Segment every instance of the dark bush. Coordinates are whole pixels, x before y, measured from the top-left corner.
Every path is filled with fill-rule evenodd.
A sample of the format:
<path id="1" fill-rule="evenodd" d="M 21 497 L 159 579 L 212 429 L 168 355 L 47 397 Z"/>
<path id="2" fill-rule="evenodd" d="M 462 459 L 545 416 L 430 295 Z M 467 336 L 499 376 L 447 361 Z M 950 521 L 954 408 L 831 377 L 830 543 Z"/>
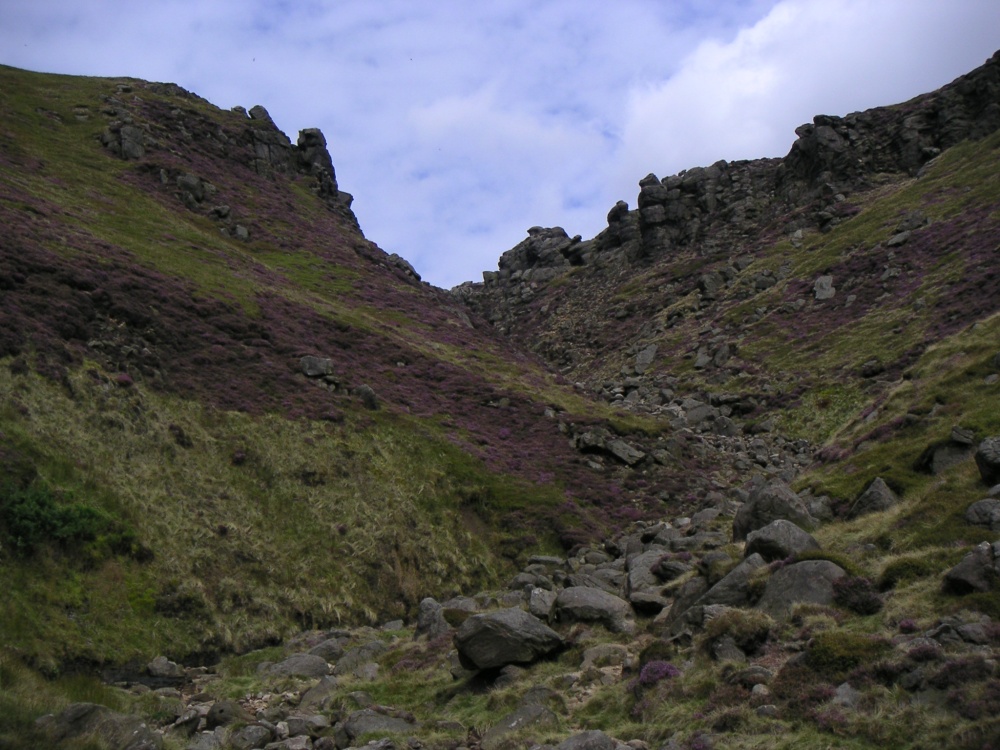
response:
<path id="1" fill-rule="evenodd" d="M 67 548 L 92 541 L 113 526 L 112 521 L 104 513 L 82 503 L 58 504 L 50 490 L 44 486 L 32 485 L 23 489 L 7 487 L 0 491 L 0 524 L 5 542 L 19 555 L 26 556 L 31 555 L 40 544 L 50 541 Z"/>

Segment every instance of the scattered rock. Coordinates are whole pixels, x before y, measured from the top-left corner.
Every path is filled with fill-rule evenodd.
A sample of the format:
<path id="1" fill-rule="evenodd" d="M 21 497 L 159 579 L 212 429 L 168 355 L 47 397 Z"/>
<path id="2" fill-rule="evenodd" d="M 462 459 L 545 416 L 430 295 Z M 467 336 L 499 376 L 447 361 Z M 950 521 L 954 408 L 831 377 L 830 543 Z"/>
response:
<path id="1" fill-rule="evenodd" d="M 743 541 L 751 531 L 758 530 L 779 519 L 790 521 L 801 528 L 808 530 L 817 527 L 817 522 L 809 513 L 803 501 L 786 483 L 779 479 L 773 479 L 752 492 L 749 498 L 738 511 L 733 523 L 733 541 Z"/>
<path id="2" fill-rule="evenodd" d="M 809 534 L 790 521 L 779 519 L 764 527 L 748 534 L 745 555 L 758 554 L 766 561 L 783 560 L 796 554 L 807 550 L 820 549 L 819 543 Z"/>
<path id="3" fill-rule="evenodd" d="M 841 567 L 832 562 L 824 560 L 811 560 L 785 566 L 771 575 L 767 582 L 764 593 L 755 607 L 780 620 L 788 615 L 794 604 L 805 602 L 824 605 L 832 605 L 834 601 L 833 582 L 847 574 Z"/>
<path id="4" fill-rule="evenodd" d="M 985 439 L 979 445 L 975 455 L 975 460 L 983 480 L 989 487 L 1000 483 L 1000 436 L 994 436 Z"/>
<path id="5" fill-rule="evenodd" d="M 848 515 L 852 519 L 866 514 L 885 511 L 894 506 L 898 501 L 897 496 L 880 477 L 875 477 L 852 505 Z"/>

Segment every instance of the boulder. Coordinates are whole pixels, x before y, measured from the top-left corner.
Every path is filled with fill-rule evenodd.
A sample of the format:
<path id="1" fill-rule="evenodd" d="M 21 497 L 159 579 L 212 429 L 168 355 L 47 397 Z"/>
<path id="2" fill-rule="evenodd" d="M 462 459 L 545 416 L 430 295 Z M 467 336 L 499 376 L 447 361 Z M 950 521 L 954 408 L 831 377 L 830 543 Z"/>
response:
<path id="1" fill-rule="evenodd" d="M 234 700 L 224 700 L 213 703 L 206 716 L 206 727 L 210 730 L 221 726 L 225 726 L 238 721 L 244 722 L 252 719 L 241 704 Z"/>
<path id="2" fill-rule="evenodd" d="M 847 574 L 844 569 L 832 562 L 824 560 L 811 560 L 785 566 L 776 572 L 768 579 L 764 593 L 755 607 L 777 619 L 786 617 L 794 604 L 804 602 L 830 606 L 834 601 L 833 582 Z"/>
<path id="3" fill-rule="evenodd" d="M 1000 483 L 1000 436 L 993 436 L 982 441 L 977 448 L 975 455 L 975 460 L 983 480 L 989 487 Z"/>
<path id="4" fill-rule="evenodd" d="M 443 606 L 430 596 L 420 601 L 415 631 L 415 636 L 426 636 L 431 640 L 449 631 L 450 627 L 443 614 Z"/>
<path id="5" fill-rule="evenodd" d="M 779 519 L 764 527 L 748 534 L 745 552 L 747 556 L 755 553 L 760 555 L 765 561 L 783 560 L 803 551 L 814 549 L 821 549 L 819 543 L 809 534 L 790 521 Z"/>
<path id="6" fill-rule="evenodd" d="M 351 714 L 342 725 L 348 737 L 352 740 L 363 735 L 375 733 L 384 734 L 391 734 L 396 733 L 403 734 L 410 733 L 417 727 L 414 723 L 404 719 L 381 713 L 373 709 L 362 709 Z"/>
<path id="7" fill-rule="evenodd" d="M 562 590 L 557 596 L 553 610 L 556 620 L 563 622 L 599 622 L 613 632 L 631 632 L 634 625 L 631 619 L 632 610 L 629 603 L 619 597 L 597 588 L 583 587 L 571 587 Z"/>
<path id="8" fill-rule="evenodd" d="M 753 491 L 747 501 L 741 506 L 734 519 L 733 526 L 733 541 L 744 541 L 749 533 L 762 528 L 776 520 L 782 519 L 787 520 L 806 530 L 814 528 L 817 524 L 816 520 L 810 515 L 803 501 L 786 483 L 779 479 L 774 479 Z"/>
<path id="9" fill-rule="evenodd" d="M 304 653 L 293 655 L 280 662 L 267 666 L 265 670 L 266 675 L 272 677 L 291 677 L 314 678 L 325 676 L 329 673 L 329 666 L 325 659 L 320 656 L 313 654 Z"/>
<path id="10" fill-rule="evenodd" d="M 752 573 L 767 564 L 760 554 L 755 553 L 748 556 L 706 592 L 695 602 L 695 606 L 722 605 L 733 607 L 738 607 L 746 605 L 749 599 L 749 580 Z"/>
<path id="11" fill-rule="evenodd" d="M 555 729 L 558 724 L 558 719 L 554 713 L 546 707 L 537 703 L 529 703 L 518 708 L 501 719 L 484 733 L 481 740 L 480 747 L 484 750 L 495 750 L 502 745 L 505 737 L 510 734 L 519 730 L 530 727 L 538 729 Z"/>
<path id="12" fill-rule="evenodd" d="M 966 510 L 965 519 L 970 525 L 983 526 L 993 531 L 1000 530 L 1000 499 L 996 498 L 986 498 L 973 504 Z"/>
<path id="13" fill-rule="evenodd" d="M 982 542 L 955 566 L 945 573 L 942 589 L 946 593 L 961 595 L 987 592 L 995 588 L 1000 578 L 1000 542 Z"/>
<path id="14" fill-rule="evenodd" d="M 531 663 L 562 646 L 562 638 L 536 617 L 518 608 L 512 608 L 468 617 L 455 634 L 454 642 L 463 666 L 469 669 L 491 669 L 513 664 Z"/>
<path id="15" fill-rule="evenodd" d="M 61 747 L 83 746 L 83 739 L 97 738 L 101 746 L 113 750 L 160 750 L 163 746 L 163 737 L 152 730 L 139 718 L 120 714 L 100 705 L 89 703 L 74 703 L 56 715 L 46 715 L 36 720 L 36 727 L 43 732 L 53 745 L 61 743 Z"/>
<path id="16" fill-rule="evenodd" d="M 863 515 L 888 510 L 898 502 L 898 497 L 880 477 L 876 477 L 858 497 L 852 505 L 849 512 L 848 517 L 853 519 Z"/>
<path id="17" fill-rule="evenodd" d="M 556 746 L 556 750 L 614 750 L 617 746 L 616 741 L 600 730 L 589 730 L 574 735 L 561 742 Z"/>

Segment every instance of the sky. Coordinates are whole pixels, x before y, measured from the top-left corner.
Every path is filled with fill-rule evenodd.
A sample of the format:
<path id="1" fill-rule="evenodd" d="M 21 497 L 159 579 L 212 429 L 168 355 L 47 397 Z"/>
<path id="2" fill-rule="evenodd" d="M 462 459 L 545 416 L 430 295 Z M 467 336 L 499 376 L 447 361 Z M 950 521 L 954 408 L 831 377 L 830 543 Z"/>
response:
<path id="1" fill-rule="evenodd" d="M 0 0 L 0 63 L 31 70 L 78 75 L 126 76 L 181 85 L 222 108 L 262 104 L 292 141 L 303 128 L 319 127 L 326 137 L 341 189 L 355 195 L 353 209 L 367 238 L 410 261 L 427 282 L 448 288 L 495 269 L 499 256 L 525 238 L 529 226 L 561 226 L 571 235 L 594 236 L 606 226 L 607 211 L 620 199 L 634 207 L 640 179 L 650 172 L 662 177 L 719 161 L 786 155 L 797 127 L 817 114 L 843 114 L 902 101 L 935 89 L 985 62 L 1000 46 L 1000 2 L 992 0 L 394 0 Z"/>

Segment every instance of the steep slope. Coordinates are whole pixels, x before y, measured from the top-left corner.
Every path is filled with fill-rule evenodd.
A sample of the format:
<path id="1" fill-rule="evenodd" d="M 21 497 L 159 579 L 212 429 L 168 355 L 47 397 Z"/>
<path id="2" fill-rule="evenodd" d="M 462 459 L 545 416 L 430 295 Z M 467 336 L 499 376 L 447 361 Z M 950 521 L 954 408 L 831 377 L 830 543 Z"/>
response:
<path id="1" fill-rule="evenodd" d="M 178 654 L 272 641 L 300 626 L 412 612 L 418 592 L 442 592 L 495 577 L 526 548 L 568 546 L 591 535 L 620 510 L 613 476 L 595 475 L 565 435 L 575 422 L 600 426 L 612 412 L 595 408 L 443 292 L 421 282 L 408 264 L 365 240 L 336 179 L 322 133 L 304 129 L 294 145 L 274 126 L 263 107 L 226 112 L 171 84 L 39 75 L 2 67 L 0 74 L 0 215 L 6 228 L 0 258 L 0 457 L 4 474 L 2 561 L 11 589 L 0 610 L 6 641 L 52 665 L 66 659 L 121 659 L 152 646 Z M 623 420 L 620 429 L 658 430 L 653 422 Z"/>

